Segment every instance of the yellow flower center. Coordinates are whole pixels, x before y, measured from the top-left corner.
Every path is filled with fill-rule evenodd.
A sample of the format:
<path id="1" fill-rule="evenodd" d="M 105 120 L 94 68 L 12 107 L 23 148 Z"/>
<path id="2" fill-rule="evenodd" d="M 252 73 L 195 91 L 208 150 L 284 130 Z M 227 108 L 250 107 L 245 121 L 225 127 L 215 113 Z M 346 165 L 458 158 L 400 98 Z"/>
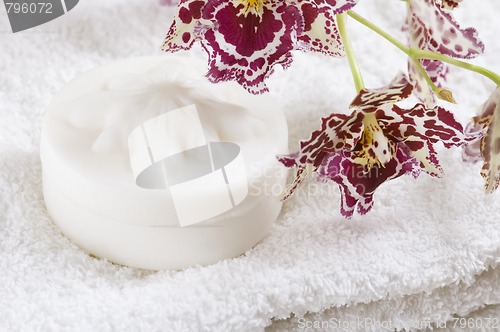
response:
<path id="1" fill-rule="evenodd" d="M 375 163 L 383 168 L 385 164 L 391 160 L 392 156 L 392 152 L 389 141 L 383 132 L 374 114 L 372 113 L 367 113 L 363 121 L 364 123 L 364 128 L 360 142 L 362 146 L 362 150 L 358 152 L 358 156 L 355 160 L 358 164 L 366 165 L 369 170 Z"/>
<path id="2" fill-rule="evenodd" d="M 241 0 L 241 1 L 244 5 L 244 11 L 245 15 L 248 11 L 252 11 L 256 13 L 256 14 L 260 14 L 262 10 L 264 2 L 264 0 Z"/>

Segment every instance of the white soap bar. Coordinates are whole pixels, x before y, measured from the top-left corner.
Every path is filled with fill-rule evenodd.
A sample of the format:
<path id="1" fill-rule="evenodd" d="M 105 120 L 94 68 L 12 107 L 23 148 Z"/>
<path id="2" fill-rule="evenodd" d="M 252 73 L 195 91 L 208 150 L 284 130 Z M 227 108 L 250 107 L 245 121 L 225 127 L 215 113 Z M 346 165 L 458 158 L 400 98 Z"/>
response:
<path id="1" fill-rule="evenodd" d="M 287 153 L 287 128 L 284 116 L 270 97 L 250 95 L 235 82 L 212 84 L 204 78 L 205 64 L 199 60 L 169 56 L 126 59 L 97 68 L 74 79 L 55 96 L 44 118 L 41 145 L 45 202 L 52 219 L 70 239 L 93 254 L 121 264 L 148 269 L 179 269 L 198 264 L 210 264 L 226 258 L 238 256 L 258 243 L 269 231 L 281 208 L 279 197 L 286 182 L 286 173 L 274 156 Z"/>

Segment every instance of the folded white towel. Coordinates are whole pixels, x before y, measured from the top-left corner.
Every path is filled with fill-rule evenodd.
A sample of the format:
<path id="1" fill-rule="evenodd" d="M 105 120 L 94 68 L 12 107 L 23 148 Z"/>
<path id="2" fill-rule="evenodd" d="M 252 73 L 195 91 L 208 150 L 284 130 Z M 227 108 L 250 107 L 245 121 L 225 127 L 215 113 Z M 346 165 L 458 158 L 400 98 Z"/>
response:
<path id="1" fill-rule="evenodd" d="M 469 331 L 490 331 L 500 328 L 500 291 L 500 267 L 483 272 L 468 282 L 460 282 L 437 288 L 429 292 L 424 292 L 385 299 L 368 303 L 360 303 L 331 308 L 319 313 L 309 313 L 301 317 L 294 317 L 284 320 L 277 320 L 269 327 L 267 331 L 298 331 L 305 330 L 309 326 L 319 326 L 329 331 L 343 330 L 354 331 L 391 331 L 403 329 L 407 331 L 422 330 L 427 331 L 433 329 L 456 331 L 461 327 Z"/>
<path id="2" fill-rule="evenodd" d="M 440 157 L 447 175 L 442 181 L 423 175 L 418 180 L 404 177 L 383 185 L 376 194 L 374 209 L 369 215 L 346 220 L 339 215 L 339 194 L 335 185 L 308 185 L 286 204 L 271 234 L 260 244 L 242 256 L 205 267 L 196 267 L 181 271 L 149 272 L 118 266 L 90 256 L 67 240 L 52 223 L 44 207 L 38 146 L 42 116 L 48 103 L 57 90 L 78 73 L 102 63 L 125 57 L 155 54 L 169 26 L 173 9 L 159 7 L 157 3 L 134 0 L 108 1 L 86 0 L 58 20 L 22 33 L 10 35 L 5 12 L 0 10 L 0 191 L 0 330 L 15 331 L 45 330 L 100 331 L 125 330 L 186 330 L 255 331 L 294 314 L 297 318 L 284 322 L 276 322 L 273 328 L 292 326 L 307 312 L 318 313 L 333 306 L 318 318 L 372 317 L 378 319 L 448 320 L 452 314 L 466 315 L 484 306 L 500 303 L 499 285 L 500 241 L 500 194 L 484 195 L 478 165 L 462 165 L 459 150 L 442 151 Z M 277 71 L 269 82 L 271 90 L 285 110 L 289 122 L 291 151 L 297 149 L 297 142 L 319 126 L 319 118 L 332 112 L 345 112 L 354 91 L 346 61 L 308 54 L 297 54 L 295 62 L 287 72 Z M 404 57 L 369 31 L 352 23 L 352 34 L 367 86 L 380 87 L 406 66 Z M 465 2 L 457 15 L 465 25 L 476 25 L 487 46 L 487 54 L 477 61 L 499 72 L 496 13 L 500 10 L 500 2 L 483 0 L 479 8 L 475 2 Z M 460 104 L 454 108 L 461 120 L 466 121 L 494 87 L 489 81 L 468 72 L 454 71 L 449 84 Z M 404 2 L 379 0 L 359 2 L 358 10 L 401 38 L 399 27 L 404 21 Z M 476 315 L 491 314 L 495 307 L 491 306 Z"/>

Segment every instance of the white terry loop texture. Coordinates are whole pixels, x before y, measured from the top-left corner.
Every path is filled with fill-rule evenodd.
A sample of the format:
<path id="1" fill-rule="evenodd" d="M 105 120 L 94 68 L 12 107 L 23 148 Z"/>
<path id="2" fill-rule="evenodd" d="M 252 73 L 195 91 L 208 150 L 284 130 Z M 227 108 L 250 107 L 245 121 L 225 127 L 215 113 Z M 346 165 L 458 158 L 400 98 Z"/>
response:
<path id="1" fill-rule="evenodd" d="M 475 317 L 500 317 L 500 193 L 484 196 L 478 165 L 462 164 L 459 150 L 439 151 L 447 178 L 438 181 L 423 174 L 416 182 L 410 175 L 385 184 L 376 192 L 374 209 L 369 215 L 346 220 L 339 215 L 339 194 L 335 184 L 318 186 L 310 182 L 287 203 L 271 234 L 259 245 L 242 256 L 205 267 L 195 267 L 182 271 L 149 272 L 115 265 L 93 257 L 69 242 L 51 222 L 43 203 L 39 143 L 42 116 L 52 96 L 70 79 L 84 70 L 124 57 L 158 54 L 162 40 L 169 27 L 174 10 L 160 6 L 154 1 L 109 1 L 85 0 L 66 15 L 45 25 L 14 35 L 10 33 L 5 10 L 0 8 L 0 284 L 0 331 L 114 330 L 245 331 L 301 329 L 300 318 L 315 320 L 370 318 L 381 321 L 394 320 L 398 329 L 413 321 L 448 321 L 455 315 Z M 298 142 L 319 126 L 321 117 L 333 112 L 346 112 L 354 90 L 346 61 L 297 52 L 292 68 L 286 71 L 277 70 L 269 82 L 270 89 L 285 110 L 290 130 L 290 150 L 297 150 Z M 351 32 L 367 87 L 381 87 L 405 67 L 405 56 L 364 28 L 350 21 Z M 500 72 L 497 14 L 500 10 L 500 2 L 493 0 L 483 0 L 480 7 L 475 1 L 465 1 L 456 15 L 463 26 L 475 25 L 487 46 L 486 56 L 474 61 Z M 452 107 L 463 123 L 468 119 L 494 88 L 490 81 L 465 71 L 453 71 L 449 85 L 460 105 Z M 404 22 L 404 2 L 363 0 L 356 9 L 399 37 L 404 38 L 399 28 Z M 199 49 L 187 56 L 200 56 Z"/>

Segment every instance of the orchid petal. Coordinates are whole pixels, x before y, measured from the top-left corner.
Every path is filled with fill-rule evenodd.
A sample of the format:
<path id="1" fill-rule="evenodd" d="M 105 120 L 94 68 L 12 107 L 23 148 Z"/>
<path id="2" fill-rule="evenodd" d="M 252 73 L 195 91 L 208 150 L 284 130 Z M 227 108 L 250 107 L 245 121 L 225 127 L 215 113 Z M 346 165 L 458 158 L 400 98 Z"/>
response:
<path id="1" fill-rule="evenodd" d="M 414 48 L 422 49 L 426 49 L 428 45 L 431 40 L 431 35 L 428 28 L 427 29 L 425 18 L 421 18 L 412 11 L 412 7 L 410 7 L 409 13 L 407 18 L 406 25 L 402 30 L 409 30 L 410 36 L 410 46 Z"/>
<path id="2" fill-rule="evenodd" d="M 498 101 L 500 97 L 500 87 L 497 87 L 487 100 L 481 107 L 478 113 L 472 120 L 472 124 L 478 128 L 478 129 L 483 130 L 490 126 L 491 123 L 493 122 Z"/>
<path id="3" fill-rule="evenodd" d="M 432 145 L 429 141 L 422 140 L 416 137 L 410 137 L 405 141 L 405 145 L 411 150 L 411 154 L 420 162 L 420 168 L 429 175 L 433 177 L 441 177 L 445 174 L 439 163 L 437 156 L 437 154 Z"/>
<path id="4" fill-rule="evenodd" d="M 481 140 L 481 155 L 483 159 L 483 166 L 481 172 L 481 174 L 485 181 L 485 191 L 490 193 L 494 191 L 498 188 L 500 181 L 500 88 L 497 88 L 483 106 L 481 113 L 474 119 L 476 126 L 486 126 L 487 130 L 484 136 Z"/>
<path id="5" fill-rule="evenodd" d="M 409 20 L 411 35 L 414 39 L 417 32 L 425 34 L 425 37 L 420 37 L 417 43 L 419 48 L 438 52 L 452 57 L 469 59 L 483 53 L 484 49 L 484 44 L 477 38 L 477 31 L 473 28 L 462 29 L 449 12 L 445 12 L 434 0 L 410 0 L 409 4 L 409 8 L 412 18 Z M 421 22 L 425 22 L 425 29 L 421 29 Z M 418 24 L 413 27 L 412 24 Z"/>
<path id="6" fill-rule="evenodd" d="M 410 110 L 409 115 L 413 117 L 418 127 L 424 129 L 423 134 L 431 143 L 435 143 L 442 142 L 446 148 L 450 148 L 453 146 L 460 146 L 465 144 L 462 125 L 455 119 L 453 113 L 440 106 L 437 106 L 431 109 L 427 109 L 422 103 Z"/>
<path id="7" fill-rule="evenodd" d="M 450 69 L 443 62 L 436 60 L 430 60 L 426 59 L 421 61 L 421 63 L 430 78 L 438 87 L 442 87 L 446 81 L 446 77 Z"/>
<path id="8" fill-rule="evenodd" d="M 331 11 L 334 15 L 337 15 L 342 13 L 353 8 L 358 2 L 360 0 L 312 0 L 317 6 L 323 10 L 327 10 Z"/>
<path id="9" fill-rule="evenodd" d="M 360 214 L 364 214 L 370 211 L 373 205 L 373 196 L 376 189 L 383 183 L 408 173 L 418 176 L 418 170 L 415 170 L 418 164 L 416 160 L 412 157 L 408 148 L 403 144 L 397 144 L 395 156 L 383 167 L 375 165 L 368 170 L 364 167 L 354 162 L 352 153 L 343 151 L 338 153 L 333 153 L 328 155 L 318 170 L 318 177 L 322 180 L 332 180 L 338 184 L 342 196 L 341 203 L 341 214 L 350 219 L 356 210 Z"/>
<path id="10" fill-rule="evenodd" d="M 348 150 L 352 150 L 360 139 L 363 129 L 363 113 L 355 111 L 349 116 L 338 114 L 333 114 L 326 118 L 322 118 L 322 125 L 321 130 L 314 131 L 309 140 L 300 142 L 300 148 L 298 160 L 300 165 L 308 163 L 319 166 L 326 154 L 344 149 Z"/>
<path id="11" fill-rule="evenodd" d="M 454 118 L 453 113 L 438 105 L 433 108 L 428 108 L 422 104 L 418 104 L 409 110 L 402 109 L 395 105 L 393 107 L 393 116 L 387 119 L 385 115 L 377 113 L 381 123 L 385 124 L 385 130 L 388 134 L 402 141 L 406 140 L 409 137 L 417 137 L 423 140 L 427 140 L 432 143 L 442 142 L 446 148 L 465 144 L 466 139 L 463 133 L 463 126 Z"/>
<path id="12" fill-rule="evenodd" d="M 481 151 L 483 138 L 493 120 L 495 112 L 496 105 L 498 98 L 498 89 L 496 89 L 486 102 L 481 106 L 478 112 L 478 115 L 473 118 L 471 123 L 468 124 L 464 132 L 469 139 L 469 143 L 463 147 L 462 155 L 463 161 L 475 163 L 482 159 Z"/>
<path id="13" fill-rule="evenodd" d="M 315 171 L 315 168 L 308 166 L 310 167 L 298 168 L 296 170 L 295 177 L 293 182 L 292 183 L 287 189 L 281 199 L 281 201 L 285 201 L 293 195 L 301 185 L 306 178 L 313 172 Z"/>
<path id="14" fill-rule="evenodd" d="M 278 157 L 278 161 L 287 167 L 297 167 L 296 176 L 290 188 L 283 199 L 290 197 L 303 181 L 308 174 L 316 170 L 318 166 L 322 164 L 325 157 L 330 153 L 344 149 L 353 150 L 360 138 L 363 128 L 363 114 L 359 112 L 354 112 L 349 116 L 342 114 L 334 114 L 322 119 L 322 125 L 321 129 L 313 132 L 309 140 L 300 142 L 300 150 L 295 153 Z M 306 167 L 308 171 L 304 173 Z"/>
<path id="15" fill-rule="evenodd" d="M 182 0 L 178 6 L 178 14 L 175 18 L 163 43 L 162 48 L 163 51 L 173 52 L 181 50 L 189 50 L 197 39 L 195 33 L 195 26 L 199 23 L 202 14 L 201 11 L 206 2 L 202 0 Z"/>
<path id="16" fill-rule="evenodd" d="M 350 108 L 355 108 L 367 112 L 374 112 L 385 104 L 392 104 L 405 99 L 410 96 L 413 90 L 413 86 L 408 81 L 404 74 L 399 74 L 388 86 L 380 89 L 363 89 L 351 103 Z"/>
<path id="17" fill-rule="evenodd" d="M 300 7 L 304 18 L 304 32 L 297 38 L 303 50 L 319 52 L 330 56 L 339 57 L 344 56 L 345 54 L 338 29 L 336 25 L 334 17 L 328 11 L 320 12 L 311 2 L 303 2 Z"/>
<path id="18" fill-rule="evenodd" d="M 303 168 L 308 164 L 319 166 L 326 154 L 344 149 L 352 150 L 360 138 L 363 128 L 363 114 L 359 112 L 354 112 L 349 116 L 342 114 L 332 114 L 322 119 L 321 129 L 313 132 L 308 140 L 300 142 L 300 150 L 295 153 L 278 157 L 278 160 L 287 167 L 297 166 Z"/>
<path id="19" fill-rule="evenodd" d="M 354 213 L 359 202 L 364 203 L 365 199 L 364 200 L 365 195 L 370 196 L 362 185 L 358 184 L 356 173 L 361 172 L 363 175 L 363 167 L 349 159 L 350 154 L 343 152 L 329 154 L 325 159 L 322 166 L 318 171 L 318 178 L 323 181 L 332 180 L 338 184 L 341 195 L 341 203 L 340 210 L 341 214 L 347 218 L 351 218 Z M 368 199 L 368 205 L 365 205 L 364 209 L 365 213 L 369 211 L 371 207 Z"/>
<path id="20" fill-rule="evenodd" d="M 462 155 L 462 160 L 471 163 L 475 163 L 482 159 L 481 156 L 481 145 L 482 137 L 484 136 L 485 132 L 478 126 L 473 123 L 469 123 L 466 128 L 464 132 L 466 136 L 470 137 L 472 136 L 476 136 L 476 138 L 472 140 L 463 146 Z"/>
<path id="21" fill-rule="evenodd" d="M 365 126 L 361 142 L 362 154 L 357 158 L 362 158 L 358 161 L 362 164 L 365 164 L 369 167 L 374 164 L 380 163 L 383 165 L 387 163 L 392 157 L 394 151 L 392 142 L 386 137 L 375 116 L 368 114 L 365 118 Z"/>
<path id="22" fill-rule="evenodd" d="M 441 107 L 428 108 L 422 104 L 418 104 L 410 110 L 403 110 L 394 104 L 392 111 L 389 115 L 381 111 L 377 112 L 377 116 L 386 134 L 405 144 L 411 151 L 412 155 L 420 161 L 420 167 L 427 173 L 435 177 L 441 177 L 443 172 L 432 144 L 440 142 L 447 148 L 464 145 L 467 139 L 464 135 L 461 124 L 455 119 L 452 113 Z"/>

